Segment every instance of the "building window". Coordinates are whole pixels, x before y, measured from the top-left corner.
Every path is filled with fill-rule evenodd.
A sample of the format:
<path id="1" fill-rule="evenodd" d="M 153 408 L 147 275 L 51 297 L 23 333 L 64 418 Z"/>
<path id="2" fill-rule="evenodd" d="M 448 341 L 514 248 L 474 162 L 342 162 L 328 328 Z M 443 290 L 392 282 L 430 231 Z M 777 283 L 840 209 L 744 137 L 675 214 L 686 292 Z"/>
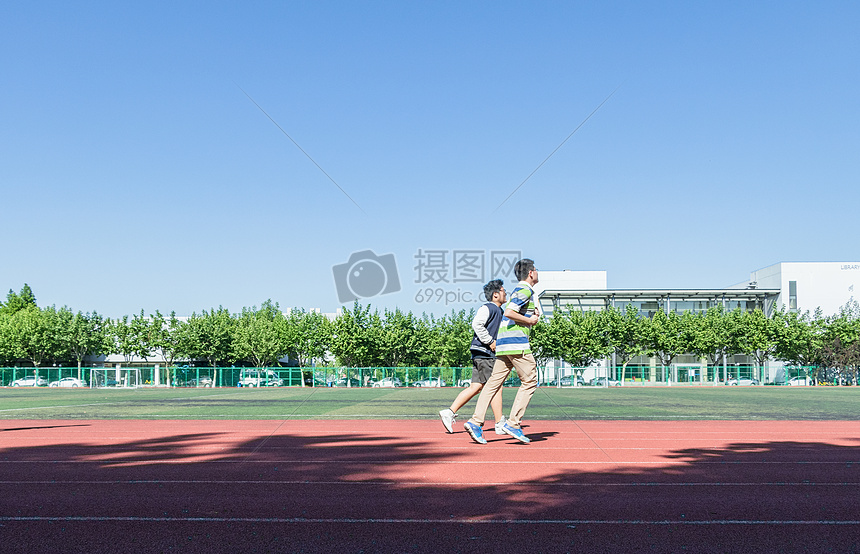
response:
<path id="1" fill-rule="evenodd" d="M 798 310 L 797 301 L 797 281 L 789 281 L 789 310 L 794 311 Z"/>

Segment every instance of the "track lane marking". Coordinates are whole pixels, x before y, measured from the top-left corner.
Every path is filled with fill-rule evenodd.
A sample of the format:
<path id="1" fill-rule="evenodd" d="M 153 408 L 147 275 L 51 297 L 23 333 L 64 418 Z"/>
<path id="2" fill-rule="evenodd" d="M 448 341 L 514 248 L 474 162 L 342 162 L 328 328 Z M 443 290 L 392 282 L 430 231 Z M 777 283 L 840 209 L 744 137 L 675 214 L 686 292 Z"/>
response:
<path id="1" fill-rule="evenodd" d="M 5 464 L 45 464 L 49 465 L 66 464 L 89 464 L 126 465 L 134 463 L 150 466 L 162 465 L 177 466 L 195 464 L 227 464 L 240 465 L 245 463 L 270 464 L 367 465 L 385 465 L 386 470 L 399 465 L 452 465 L 511 464 L 512 460 L 419 460 L 409 461 L 385 459 L 373 460 L 338 460 L 274 459 L 245 461 L 240 459 L 232 460 L 213 460 L 202 462 L 181 462 L 158 460 L 154 461 L 150 458 L 107 458 L 88 460 L 0 460 L 0 465 Z M 611 467 L 624 466 L 664 466 L 668 469 L 676 469 L 682 467 L 688 469 L 713 465 L 719 466 L 794 465 L 840 465 L 848 467 L 858 464 L 860 460 L 834 461 L 743 461 L 721 462 L 698 461 L 692 462 L 681 460 L 674 464 L 669 463 L 665 460 L 643 461 L 547 461 L 538 462 L 542 465 L 594 465 Z M 534 463 L 527 460 L 518 463 Z"/>
<path id="2" fill-rule="evenodd" d="M 764 526 L 771 525 L 790 526 L 794 525 L 851 526 L 860 525 L 860 520 L 734 520 L 728 519 L 706 520 L 631 520 L 627 519 L 607 520 L 567 519 L 520 519 L 428 518 L 326 518 L 216 517 L 174 517 L 164 516 L 158 517 L 136 516 L 0 516 L 0 522 L 118 522 L 221 523 L 268 523 L 291 524 L 467 524 L 494 525 L 650 525 L 725 526 L 729 525 L 746 526 Z"/>

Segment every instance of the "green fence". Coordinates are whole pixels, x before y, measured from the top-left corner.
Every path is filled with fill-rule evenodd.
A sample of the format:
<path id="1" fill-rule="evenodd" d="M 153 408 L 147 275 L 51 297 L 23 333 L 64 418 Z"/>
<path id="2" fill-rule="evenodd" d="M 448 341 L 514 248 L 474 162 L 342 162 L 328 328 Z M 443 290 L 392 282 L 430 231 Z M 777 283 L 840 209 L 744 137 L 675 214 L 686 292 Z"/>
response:
<path id="1" fill-rule="evenodd" d="M 74 367 L 57 367 L 43 368 L 23 367 L 6 367 L 0 368 L 0 385 L 5 386 L 11 386 L 21 379 L 32 378 L 36 377 L 40 386 L 57 381 L 66 377 L 78 377 L 78 369 L 75 365 Z M 88 377 L 91 369 L 87 367 L 80 370 L 85 381 Z"/>
<path id="2" fill-rule="evenodd" d="M 715 365 L 700 363 L 675 363 L 670 366 L 643 364 L 629 364 L 626 369 L 621 366 L 609 367 L 609 378 L 614 380 L 621 381 L 625 384 L 661 385 L 674 384 L 672 385 L 720 384 L 732 379 L 756 379 L 763 381 L 762 370 L 753 365 L 728 364 L 725 368 L 722 364 Z M 602 369 L 600 375 L 605 375 Z"/>
<path id="3" fill-rule="evenodd" d="M 126 376 L 130 370 L 139 373 L 139 377 L 133 380 L 143 387 L 289 387 L 306 386 L 329 387 L 356 387 L 421 386 L 430 387 L 464 385 L 463 381 L 471 378 L 471 368 L 412 367 L 408 368 L 380 367 L 371 368 L 321 367 L 304 368 L 292 367 L 245 368 L 233 367 L 201 367 L 177 366 L 168 368 L 163 366 L 127 366 L 121 364 L 118 372 L 116 366 L 94 367 L 82 367 L 79 374 L 78 367 L 12 367 L 0 368 L 0 386 L 47 386 L 69 377 L 80 378 L 84 386 L 101 387 L 124 386 L 129 380 Z"/>
<path id="4" fill-rule="evenodd" d="M 257 368 L 176 366 L 169 368 L 161 366 L 121 366 L 122 376 L 114 377 L 115 366 L 94 368 L 82 367 L 79 376 L 77 367 L 10 367 L 0 368 L 0 386 L 14 386 L 17 380 L 31 378 L 20 386 L 33 386 L 33 377 L 38 376 L 39 386 L 45 386 L 68 377 L 80 378 L 85 386 L 122 386 L 129 380 L 124 376 L 129 369 L 139 372 L 138 384 L 144 387 L 274 387 L 281 386 L 292 387 L 305 386 L 328 387 L 412 387 L 465 386 L 471 378 L 471 367 L 380 367 L 362 368 L 340 367 L 314 367 L 310 368 L 282 367 Z M 625 385 L 668 385 L 667 377 L 672 377 L 672 384 L 711 384 L 725 382 L 723 365 L 716 366 L 699 364 L 681 365 L 665 372 L 661 366 L 637 365 L 629 364 L 623 374 L 621 366 L 600 369 L 598 377 L 608 377 Z M 538 373 L 540 385 L 573 386 L 580 383 L 572 377 L 592 368 L 560 368 L 556 370 L 540 367 Z M 729 364 L 725 372 L 732 378 L 760 378 L 756 366 Z M 787 367 L 784 371 L 784 382 L 792 377 L 814 375 L 816 367 Z M 519 385 L 515 378 L 508 385 Z"/>
<path id="5" fill-rule="evenodd" d="M 304 368 L 313 372 L 314 386 L 343 387 L 421 387 L 462 386 L 465 380 L 471 379 L 471 368 L 413 367 L 382 367 L 360 368 L 338 367 L 326 367 L 322 368 Z"/>
<path id="6" fill-rule="evenodd" d="M 602 379 L 608 378 L 611 384 L 652 386 L 661 385 L 719 385 L 736 380 L 755 380 L 761 384 L 782 384 L 794 377 L 802 377 L 814 375 L 819 368 L 786 366 L 774 375 L 768 375 L 762 368 L 749 364 L 739 364 L 715 365 L 700 363 L 676 363 L 669 366 L 642 364 L 629 364 L 625 368 L 621 366 L 576 368 L 568 367 L 553 369 L 551 367 L 539 368 L 539 380 L 542 385 L 557 386 L 575 386 L 589 383 L 590 378 L 596 377 Z M 823 372 L 820 372 L 818 380 L 822 380 Z M 584 382 L 576 377 L 585 377 Z"/>

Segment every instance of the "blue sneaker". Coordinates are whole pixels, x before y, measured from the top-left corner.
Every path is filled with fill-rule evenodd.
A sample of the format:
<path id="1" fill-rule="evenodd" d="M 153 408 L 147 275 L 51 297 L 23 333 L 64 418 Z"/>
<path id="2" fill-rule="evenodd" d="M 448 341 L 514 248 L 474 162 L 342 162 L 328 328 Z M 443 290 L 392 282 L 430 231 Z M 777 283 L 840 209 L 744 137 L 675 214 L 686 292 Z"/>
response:
<path id="1" fill-rule="evenodd" d="M 479 426 L 475 424 L 470 421 L 468 421 L 463 424 L 465 429 L 470 435 L 474 441 L 480 444 L 485 444 L 488 442 L 483 437 L 482 430 Z"/>
<path id="2" fill-rule="evenodd" d="M 506 422 L 502 427 L 502 431 L 507 434 L 513 437 L 521 442 L 526 444 L 530 443 L 530 439 L 524 435 L 521 429 L 513 427 Z"/>

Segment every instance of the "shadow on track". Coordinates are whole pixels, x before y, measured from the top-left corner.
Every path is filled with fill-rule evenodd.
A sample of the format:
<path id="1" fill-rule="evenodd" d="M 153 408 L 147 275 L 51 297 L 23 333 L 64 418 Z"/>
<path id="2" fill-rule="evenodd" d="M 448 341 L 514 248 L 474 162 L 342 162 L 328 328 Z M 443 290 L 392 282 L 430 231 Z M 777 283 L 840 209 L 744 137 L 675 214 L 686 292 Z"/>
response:
<path id="1" fill-rule="evenodd" d="M 0 429 L 0 432 L 19 431 L 33 430 L 42 429 L 51 429 L 73 427 L 85 427 L 90 425 L 88 424 L 66 424 L 62 425 L 53 425 L 37 426 L 17 427 Z"/>
<path id="2" fill-rule="evenodd" d="M 292 435 L 284 428 L 276 435 L 228 445 L 218 433 L 174 434 L 151 440 L 0 449 L 3 472 L 0 507 L 6 552 L 32 551 L 34 543 L 52 551 L 76 552 L 180 549 L 185 552 L 270 551 L 322 552 L 327 551 L 568 551 L 586 549 L 590 552 L 647 550 L 665 552 L 687 549 L 699 552 L 860 550 L 856 529 L 860 521 L 860 451 L 854 446 L 840 446 L 819 442 L 766 441 L 740 442 L 721 448 L 676 449 L 666 454 L 662 463 L 626 464 L 617 469 L 598 469 L 574 459 L 540 478 L 499 484 L 491 470 L 508 474 L 535 462 L 486 463 L 476 449 L 440 450 L 438 442 L 391 435 L 352 433 L 318 436 Z M 467 472 L 466 486 L 462 478 L 444 482 L 451 471 Z M 555 433 L 536 433 L 530 436 L 542 441 Z"/>

